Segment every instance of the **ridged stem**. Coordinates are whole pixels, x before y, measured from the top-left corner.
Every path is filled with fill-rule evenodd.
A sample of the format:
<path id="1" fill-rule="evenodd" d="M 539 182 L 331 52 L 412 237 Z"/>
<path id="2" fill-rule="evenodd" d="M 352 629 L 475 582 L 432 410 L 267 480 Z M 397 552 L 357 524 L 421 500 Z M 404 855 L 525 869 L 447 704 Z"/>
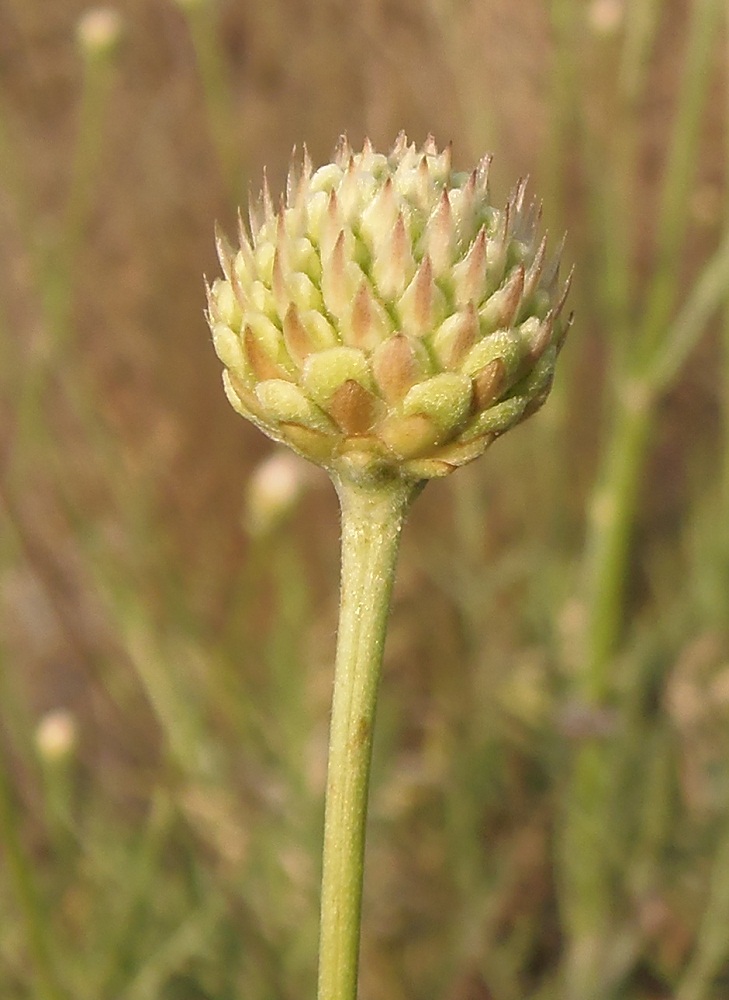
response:
<path id="1" fill-rule="evenodd" d="M 399 481 L 364 485 L 340 479 L 334 481 L 340 498 L 342 527 L 340 616 L 338 632 L 330 736 L 325 815 L 321 909 L 318 1000 L 355 1000 L 357 989 L 366 820 L 373 728 L 386 629 L 403 517 L 418 487 Z"/>

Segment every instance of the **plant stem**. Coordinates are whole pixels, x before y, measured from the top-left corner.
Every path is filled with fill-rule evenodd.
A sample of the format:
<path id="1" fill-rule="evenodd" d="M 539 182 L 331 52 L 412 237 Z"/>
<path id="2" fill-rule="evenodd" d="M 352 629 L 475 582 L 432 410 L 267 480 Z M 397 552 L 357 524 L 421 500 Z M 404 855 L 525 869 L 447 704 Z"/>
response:
<path id="1" fill-rule="evenodd" d="M 643 384 L 635 380 L 617 401 L 617 413 L 604 459 L 604 465 L 599 485 L 593 499 L 590 528 L 586 550 L 587 578 L 587 609 L 584 692 L 589 701 L 599 704 L 604 700 L 610 687 L 609 664 L 619 632 L 622 618 L 626 568 L 645 452 L 652 425 L 651 402 Z"/>
<path id="2" fill-rule="evenodd" d="M 687 351 L 697 339 L 710 308 L 719 306 L 723 259 L 720 253 L 697 283 L 694 293 L 676 321 L 671 323 L 679 285 L 674 278 L 683 253 L 683 240 L 690 218 L 688 193 L 695 174 L 698 141 L 715 45 L 716 26 L 722 7 L 714 0 L 693 5 L 682 84 L 658 216 L 654 270 L 636 335 L 613 355 L 615 384 L 628 387 L 620 392 L 605 449 L 587 537 L 587 619 L 584 682 L 585 696 L 595 702 L 603 701 L 610 687 L 609 662 L 618 642 L 623 616 L 623 599 L 632 528 L 659 389 L 665 389 L 679 369 Z M 626 161 L 624 169 L 634 170 L 634 156 Z M 620 163 L 610 162 L 613 173 L 620 174 Z M 613 300 L 615 288 L 607 288 L 607 298 Z M 599 161 L 600 179 L 604 173 L 604 162 Z M 618 217 L 614 207 L 610 217 Z M 631 123 L 627 117 L 622 128 Z M 626 248 L 624 259 L 631 257 Z"/>
<path id="3" fill-rule="evenodd" d="M 57 976 L 53 951 L 53 929 L 47 904 L 40 896 L 33 864 L 21 842 L 20 822 L 17 804 L 14 800 L 9 779 L 10 766 L 9 755 L 0 743 L 0 842 L 3 846 L 8 878 L 15 890 L 20 913 L 24 924 L 28 953 L 32 963 L 35 995 L 39 1000 L 68 1000 L 66 992 L 60 984 Z"/>
<path id="4" fill-rule="evenodd" d="M 222 48 L 218 35 L 219 26 L 216 22 L 212 4 L 186 4 L 184 8 L 197 61 L 212 141 L 217 155 L 226 192 L 233 204 L 238 203 L 246 188 L 244 179 L 242 158 L 239 152 L 238 136 L 234 126 L 237 116 L 234 110 L 233 97 Z"/>
<path id="5" fill-rule="evenodd" d="M 355 1000 L 357 988 L 366 815 L 374 717 L 387 621 L 403 518 L 419 486 L 398 480 L 365 484 L 334 478 L 341 504 L 342 530 L 340 612 L 334 679 L 326 796 L 321 908 L 318 1000 Z"/>

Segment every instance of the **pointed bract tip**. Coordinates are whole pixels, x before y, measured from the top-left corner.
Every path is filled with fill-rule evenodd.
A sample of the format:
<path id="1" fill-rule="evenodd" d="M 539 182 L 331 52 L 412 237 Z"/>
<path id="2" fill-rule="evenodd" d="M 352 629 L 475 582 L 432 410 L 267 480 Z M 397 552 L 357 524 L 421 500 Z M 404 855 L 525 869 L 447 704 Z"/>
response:
<path id="1" fill-rule="evenodd" d="M 352 155 L 352 151 L 348 136 L 346 132 L 340 134 L 335 151 L 335 161 L 340 167 L 344 167 L 347 163 Z"/>
<path id="2" fill-rule="evenodd" d="M 226 235 L 216 220 L 214 225 L 215 241 L 216 251 L 221 268 L 227 280 L 230 281 L 232 266 L 235 255 L 235 253 Z"/>
<path id="3" fill-rule="evenodd" d="M 398 134 L 392 150 L 392 155 L 399 157 L 403 155 L 407 149 L 408 145 L 408 139 L 405 131 L 401 130 Z"/>
<path id="4" fill-rule="evenodd" d="M 432 156 L 436 156 L 438 152 L 437 144 L 434 136 L 432 133 L 428 133 L 423 147 L 426 154 Z"/>

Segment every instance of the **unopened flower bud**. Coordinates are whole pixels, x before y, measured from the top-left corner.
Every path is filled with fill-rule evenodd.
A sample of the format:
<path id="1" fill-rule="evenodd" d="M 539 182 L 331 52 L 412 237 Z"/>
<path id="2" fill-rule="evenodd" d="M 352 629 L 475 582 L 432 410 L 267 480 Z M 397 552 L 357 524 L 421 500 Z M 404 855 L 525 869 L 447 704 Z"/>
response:
<path id="1" fill-rule="evenodd" d="M 246 524 L 252 535 L 257 536 L 265 535 L 292 511 L 307 484 L 310 468 L 299 457 L 284 452 L 274 454 L 265 459 L 255 468 L 249 481 L 246 496 L 245 516 Z"/>
<path id="2" fill-rule="evenodd" d="M 35 742 L 40 758 L 50 764 L 64 760 L 73 754 L 76 748 L 78 740 L 77 724 L 74 715 L 67 709 L 55 709 L 45 714 L 38 724 L 35 734 Z"/>
<path id="3" fill-rule="evenodd" d="M 78 42 L 83 52 L 90 57 L 104 57 L 113 52 L 120 39 L 122 31 L 122 18 L 118 12 L 110 8 L 91 8 L 83 14 L 79 20 L 76 29 Z"/>
<path id="4" fill-rule="evenodd" d="M 218 251 L 224 275 L 209 288 L 209 319 L 216 351 L 223 364 L 226 392 L 234 408 L 272 437 L 338 474 L 360 477 L 388 473 L 416 480 L 442 476 L 477 457 L 499 435 L 540 408 L 551 386 L 556 356 L 570 323 L 561 316 L 570 280 L 560 290 L 558 276 L 560 251 L 549 257 L 546 240 L 538 234 L 539 208 L 525 199 L 525 182 L 518 183 L 503 209 L 491 204 L 488 188 L 488 156 L 469 174 L 452 171 L 450 147 L 439 151 L 431 137 L 419 150 L 402 133 L 388 157 L 374 152 L 369 141 L 355 154 L 344 138 L 331 163 L 314 171 L 305 151 L 301 164 L 291 163 L 284 200 L 277 212 L 266 182 L 259 201 L 250 205 L 250 231 L 240 227 L 238 250 L 219 234 Z"/>

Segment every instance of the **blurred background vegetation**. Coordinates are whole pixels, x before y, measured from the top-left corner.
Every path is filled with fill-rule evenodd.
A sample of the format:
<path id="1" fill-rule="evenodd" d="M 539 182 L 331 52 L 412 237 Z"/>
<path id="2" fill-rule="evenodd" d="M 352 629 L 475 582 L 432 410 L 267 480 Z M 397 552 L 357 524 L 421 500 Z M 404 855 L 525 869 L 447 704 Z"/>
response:
<path id="1" fill-rule="evenodd" d="M 81 0 L 0 0 L 0 1000 L 296 1000 L 314 995 L 319 849 L 337 592 L 336 503 L 326 480 L 302 465 L 268 465 L 271 445 L 228 408 L 203 315 L 202 273 L 214 276 L 213 219 L 232 229 L 235 209 L 267 169 L 273 191 L 282 187 L 291 146 L 307 142 L 315 164 L 327 161 L 340 131 L 387 149 L 402 127 L 419 143 L 432 131 L 463 169 L 491 149 L 496 198 L 527 173 L 555 240 L 567 228 L 566 264 L 577 263 L 572 303 L 577 319 L 547 408 L 449 481 L 432 484 L 415 506 L 404 540 L 378 720 L 368 853 L 361 1000 L 726 1000 L 729 994 L 729 269 L 726 4 L 716 0 L 320 0 L 119 0 L 113 13 L 89 12 Z"/>

